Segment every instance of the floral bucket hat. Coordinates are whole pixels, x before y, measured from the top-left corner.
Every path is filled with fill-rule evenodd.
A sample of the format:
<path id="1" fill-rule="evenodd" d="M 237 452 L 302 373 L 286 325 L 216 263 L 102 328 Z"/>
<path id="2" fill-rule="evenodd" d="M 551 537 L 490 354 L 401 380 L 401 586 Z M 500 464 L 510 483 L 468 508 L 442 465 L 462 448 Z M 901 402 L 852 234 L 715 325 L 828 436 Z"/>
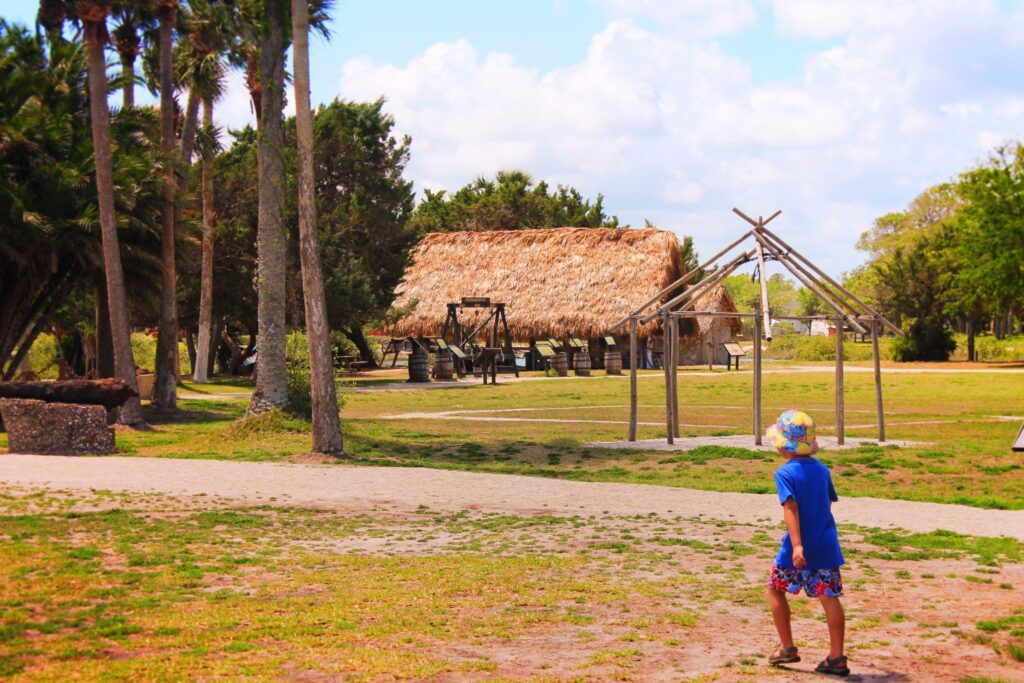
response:
<path id="1" fill-rule="evenodd" d="M 818 450 L 816 435 L 815 422 L 808 414 L 797 410 L 790 410 L 781 414 L 775 423 L 766 431 L 766 437 L 772 445 L 781 450 L 794 455 L 803 456 L 814 455 Z"/>

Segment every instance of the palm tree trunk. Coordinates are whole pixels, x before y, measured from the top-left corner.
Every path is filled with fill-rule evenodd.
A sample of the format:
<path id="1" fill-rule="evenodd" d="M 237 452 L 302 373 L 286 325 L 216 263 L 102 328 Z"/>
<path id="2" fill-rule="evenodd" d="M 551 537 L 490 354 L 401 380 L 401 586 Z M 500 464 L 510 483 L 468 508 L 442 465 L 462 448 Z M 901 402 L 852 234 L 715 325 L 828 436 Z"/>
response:
<path id="1" fill-rule="evenodd" d="M 86 21 L 84 34 L 88 47 L 88 76 L 98 204 L 111 328 L 117 377 L 137 391 L 127 300 L 114 211 L 109 111 L 107 101 L 107 82 L 104 49 L 107 35 L 105 21 Z M 130 425 L 142 423 L 141 404 L 137 396 L 125 403 L 118 411 L 118 423 Z"/>
<path id="2" fill-rule="evenodd" d="M 315 176 L 313 150 L 312 116 L 310 98 L 308 32 L 308 6 L 305 0 L 292 1 L 292 26 L 298 160 L 298 209 L 301 267 L 309 359 L 313 430 L 312 437 L 312 452 L 341 455 L 343 447 L 335 383 L 318 236 L 315 196 Z"/>
<path id="3" fill-rule="evenodd" d="M 177 187 L 174 153 L 176 145 L 174 130 L 174 98 L 172 40 L 177 8 L 175 0 L 159 4 L 160 36 L 159 52 L 160 82 L 161 151 L 163 158 L 164 200 L 162 211 L 161 262 L 162 285 L 158 336 L 155 363 L 156 376 L 152 404 L 164 410 L 176 410 L 176 390 L 179 368 L 175 249 L 175 203 Z"/>
<path id="4" fill-rule="evenodd" d="M 122 108 L 133 107 L 135 104 L 135 99 L 134 66 L 135 56 L 121 53 L 120 57 L 122 68 L 122 74 L 124 78 L 124 82 L 122 86 Z"/>
<path id="5" fill-rule="evenodd" d="M 264 24 L 260 53 L 260 69 L 261 113 L 259 118 L 258 169 L 259 203 L 258 214 L 258 330 L 257 383 L 248 412 L 254 413 L 287 404 L 285 296 L 286 256 L 283 214 L 285 195 L 285 172 L 283 160 L 284 141 L 283 128 L 285 35 L 283 25 L 287 4 L 282 0 L 264 0 Z"/>
<path id="6" fill-rule="evenodd" d="M 202 217 L 203 224 L 200 305 L 199 309 L 197 363 L 192 380 L 197 383 L 205 383 L 208 379 L 210 355 L 209 351 L 212 322 L 214 232 L 213 175 L 213 160 L 208 155 L 203 158 L 201 171 Z M 203 127 L 210 128 L 213 124 L 213 101 L 209 98 L 204 98 L 203 107 Z"/>
<path id="7" fill-rule="evenodd" d="M 109 305 L 105 283 L 101 282 L 97 283 L 95 290 L 96 364 L 97 378 L 110 378 L 115 376 L 113 345 L 110 320 Z"/>

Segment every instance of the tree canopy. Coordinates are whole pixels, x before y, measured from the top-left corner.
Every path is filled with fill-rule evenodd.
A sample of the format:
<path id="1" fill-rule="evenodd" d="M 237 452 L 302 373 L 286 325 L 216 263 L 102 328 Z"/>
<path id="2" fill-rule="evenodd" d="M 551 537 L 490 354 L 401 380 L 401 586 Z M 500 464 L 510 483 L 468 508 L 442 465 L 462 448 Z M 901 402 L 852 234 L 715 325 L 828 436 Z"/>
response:
<path id="1" fill-rule="evenodd" d="M 579 190 L 559 184 L 553 192 L 546 181 L 537 182 L 527 173 L 520 170 L 498 171 L 494 179 L 480 177 L 454 192 L 425 190 L 423 199 L 416 209 L 412 222 L 414 229 L 420 233 L 453 231 L 506 230 L 552 227 L 619 227 L 619 218 L 605 214 L 601 193 L 593 201 L 584 199 Z"/>

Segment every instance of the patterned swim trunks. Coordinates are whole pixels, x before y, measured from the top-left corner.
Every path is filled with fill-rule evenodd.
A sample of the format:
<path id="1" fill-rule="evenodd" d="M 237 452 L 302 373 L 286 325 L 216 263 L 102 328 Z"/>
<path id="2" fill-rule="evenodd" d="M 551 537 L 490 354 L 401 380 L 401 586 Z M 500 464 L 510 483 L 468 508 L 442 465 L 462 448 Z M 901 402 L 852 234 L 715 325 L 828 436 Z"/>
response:
<path id="1" fill-rule="evenodd" d="M 843 589 L 840 568 L 811 570 L 803 569 L 789 569 L 773 565 L 768 581 L 768 586 L 776 590 L 790 593 L 798 594 L 802 588 L 809 597 L 827 596 L 836 597 L 843 595 Z"/>

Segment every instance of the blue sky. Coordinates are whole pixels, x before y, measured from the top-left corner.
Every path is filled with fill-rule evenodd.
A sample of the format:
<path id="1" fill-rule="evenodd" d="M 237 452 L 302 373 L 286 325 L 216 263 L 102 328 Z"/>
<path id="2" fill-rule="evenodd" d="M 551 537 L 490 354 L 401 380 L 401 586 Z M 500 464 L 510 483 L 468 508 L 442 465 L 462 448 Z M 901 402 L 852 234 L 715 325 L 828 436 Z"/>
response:
<path id="1" fill-rule="evenodd" d="M 660 227 L 695 236 L 699 251 L 710 254 L 744 227 L 729 211 L 734 205 L 754 214 L 784 210 L 773 227 L 835 273 L 852 268 L 863 260 L 854 243 L 875 217 L 903 207 L 919 192 L 982 160 L 994 145 L 1021 138 L 1024 119 L 1024 15 L 1020 2 L 992 0 L 521 0 L 514 3 L 459 0 L 340 0 L 334 9 L 331 42 L 315 41 L 312 56 L 314 101 L 385 98 L 400 131 L 413 136 L 412 158 L 407 174 L 418 188 L 454 188 L 504 168 L 520 168 L 551 182 L 573 184 L 590 197 L 602 192 L 607 210 L 634 226 L 649 219 Z M 236 127 L 251 119 L 244 87 L 236 74 L 220 107 L 220 122 Z M 0 0 L 0 16 L 31 23 L 36 4 Z"/>

